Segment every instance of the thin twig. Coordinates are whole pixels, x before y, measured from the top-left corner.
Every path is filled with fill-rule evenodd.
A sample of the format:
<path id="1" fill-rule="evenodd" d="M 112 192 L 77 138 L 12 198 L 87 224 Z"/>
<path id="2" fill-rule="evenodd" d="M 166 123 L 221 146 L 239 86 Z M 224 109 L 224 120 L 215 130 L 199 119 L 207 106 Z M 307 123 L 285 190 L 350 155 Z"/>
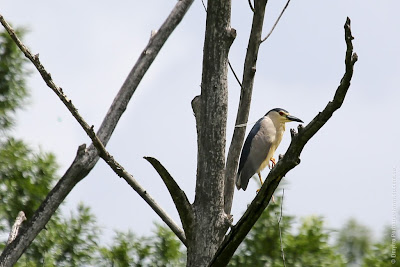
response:
<path id="1" fill-rule="evenodd" d="M 88 124 L 79 113 L 78 110 L 67 97 L 64 93 L 61 87 L 57 86 L 51 77 L 50 73 L 48 73 L 40 61 L 38 55 L 33 55 L 17 36 L 15 32 L 8 23 L 4 19 L 0 14 L 0 20 L 4 27 L 17 45 L 25 55 L 34 65 L 39 72 L 49 88 L 53 90 L 68 109 L 91 139 L 94 145 L 99 152 L 100 157 L 112 168 L 117 175 L 125 179 L 128 184 L 142 197 L 172 230 L 185 245 L 186 243 L 186 239 L 183 231 L 173 220 L 149 194 L 145 189 L 141 187 L 139 183 L 135 180 L 133 176 L 126 171 L 109 153 L 99 138 L 94 131 L 94 127 L 88 125 Z"/>
<path id="2" fill-rule="evenodd" d="M 204 8 L 205 12 L 207 12 L 207 9 L 205 5 L 204 0 L 201 0 L 202 4 Z"/>
<path id="3" fill-rule="evenodd" d="M 280 225 L 283 215 L 283 208 L 284 192 L 284 188 L 282 191 L 282 195 L 280 209 L 280 216 L 278 220 L 278 224 L 280 240 L 281 252 L 284 267 L 286 267 L 285 258 L 284 250 L 283 245 L 282 236 L 281 225 Z"/>
<path id="4" fill-rule="evenodd" d="M 287 8 L 291 0 L 288 0 L 285 6 L 277 19 L 272 28 L 265 38 L 261 40 L 261 43 L 267 40 L 270 36 L 274 30 L 281 18 L 283 14 Z"/>
<path id="5" fill-rule="evenodd" d="M 242 89 L 242 84 L 239 79 L 234 70 L 229 60 L 228 59 L 228 64 L 236 80 Z"/>
<path id="6" fill-rule="evenodd" d="M 248 0 L 248 5 L 249 3 L 250 8 L 252 11 L 253 12 L 254 12 L 254 8 L 251 2 L 251 0 Z"/>
<path id="7" fill-rule="evenodd" d="M 7 241 L 7 244 L 10 244 L 17 236 L 19 232 L 19 230 L 23 222 L 27 219 L 24 212 L 22 211 L 19 212 L 14 224 L 13 225 Z"/>

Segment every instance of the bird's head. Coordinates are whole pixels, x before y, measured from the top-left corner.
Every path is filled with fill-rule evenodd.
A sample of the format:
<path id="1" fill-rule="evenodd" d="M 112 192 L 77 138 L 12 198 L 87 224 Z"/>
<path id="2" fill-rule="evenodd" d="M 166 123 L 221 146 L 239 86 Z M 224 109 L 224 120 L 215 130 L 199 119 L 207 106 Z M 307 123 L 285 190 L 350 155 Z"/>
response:
<path id="1" fill-rule="evenodd" d="M 275 123 L 283 124 L 287 122 L 295 121 L 303 123 L 304 122 L 300 119 L 296 117 L 289 114 L 289 112 L 284 109 L 280 108 L 275 108 L 271 110 L 264 116 L 267 116 Z"/>

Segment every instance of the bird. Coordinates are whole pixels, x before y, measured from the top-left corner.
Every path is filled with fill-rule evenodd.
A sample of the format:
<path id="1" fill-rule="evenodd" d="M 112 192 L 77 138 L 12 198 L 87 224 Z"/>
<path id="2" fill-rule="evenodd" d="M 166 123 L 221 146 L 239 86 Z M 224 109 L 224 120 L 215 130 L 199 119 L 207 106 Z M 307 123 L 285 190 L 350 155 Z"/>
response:
<path id="1" fill-rule="evenodd" d="M 285 129 L 285 123 L 294 121 L 304 123 L 301 119 L 291 115 L 285 109 L 279 108 L 274 108 L 269 111 L 255 123 L 248 135 L 242 148 L 236 180 L 236 186 L 239 191 L 241 189 L 246 190 L 250 179 L 253 175 L 257 173 L 262 186 L 263 182 L 261 176 L 261 171 L 268 165 L 270 169 L 275 166 L 276 162 L 273 156 L 282 139 Z M 270 160 L 272 162 L 271 167 L 269 164 Z"/>

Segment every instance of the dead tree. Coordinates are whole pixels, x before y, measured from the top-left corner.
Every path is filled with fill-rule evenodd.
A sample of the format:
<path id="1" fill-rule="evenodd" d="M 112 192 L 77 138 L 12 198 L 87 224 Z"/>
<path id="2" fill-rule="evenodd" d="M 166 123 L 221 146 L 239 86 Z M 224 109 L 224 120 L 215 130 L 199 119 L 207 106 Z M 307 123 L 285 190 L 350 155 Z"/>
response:
<path id="1" fill-rule="evenodd" d="M 5 248 L 0 257 L 0 266 L 12 266 L 44 227 L 59 206 L 78 182 L 85 178 L 101 158 L 143 198 L 172 230 L 187 248 L 187 266 L 225 266 L 268 204 L 273 193 L 284 176 L 300 162 L 300 155 L 305 145 L 341 106 L 348 90 L 357 56 L 353 51 L 349 18 L 345 24 L 345 40 L 347 47 L 345 58 L 345 73 L 331 101 L 306 127 L 298 126 L 298 132 L 291 130 L 291 144 L 283 157 L 270 172 L 262 188 L 237 224 L 232 226 L 231 208 L 234 191 L 234 184 L 240 152 L 245 137 L 245 127 L 235 128 L 227 158 L 225 160 L 228 86 L 227 81 L 229 49 L 236 36 L 236 31 L 230 26 L 231 0 L 208 0 L 204 47 L 201 94 L 193 99 L 192 106 L 196 119 L 198 151 L 195 199 L 194 203 L 189 202 L 184 192 L 158 160 L 150 157 L 146 158 L 158 172 L 169 191 L 180 216 L 182 228 L 176 223 L 171 218 L 119 163 L 107 151 L 106 146 L 118 122 L 145 73 L 170 35 L 182 19 L 194 0 L 179 0 L 161 27 L 151 38 L 122 86 L 97 132 L 81 117 L 76 108 L 63 91 L 52 79 L 50 74 L 41 63 L 38 55 L 32 54 L 18 38 L 13 30 L 0 14 L 0 21 L 21 50 L 35 66 L 48 86 L 52 89 L 80 124 L 92 141 L 91 146 L 81 145 L 73 162 L 34 214 L 20 230 L 18 234 Z M 240 101 L 235 124 L 247 123 L 248 118 L 259 47 L 264 40 L 262 31 L 267 0 L 254 0 L 254 7 L 250 4 L 253 11 L 253 19 L 244 66 L 242 82 L 238 80 L 241 87 Z"/>

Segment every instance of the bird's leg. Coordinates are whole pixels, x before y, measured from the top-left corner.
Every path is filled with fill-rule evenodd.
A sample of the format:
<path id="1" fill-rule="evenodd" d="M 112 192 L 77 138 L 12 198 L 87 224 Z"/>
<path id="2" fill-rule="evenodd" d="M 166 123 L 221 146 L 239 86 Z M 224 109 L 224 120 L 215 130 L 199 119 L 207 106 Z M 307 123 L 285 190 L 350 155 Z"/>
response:
<path id="1" fill-rule="evenodd" d="M 258 174 L 261 184 L 261 187 L 259 189 L 258 188 L 256 192 L 258 193 L 260 190 L 263 184 L 262 177 L 261 179 L 261 174 L 259 171 Z"/>
<path id="2" fill-rule="evenodd" d="M 261 174 L 259 171 L 258 174 L 260 180 L 261 186 L 263 185 L 262 176 L 261 178 Z"/>
<path id="3" fill-rule="evenodd" d="M 261 184 L 261 187 L 255 191 L 257 192 L 255 193 L 258 193 L 260 190 L 263 184 L 262 177 L 261 179 L 261 174 L 259 171 L 258 174 Z M 275 203 L 274 197 L 272 194 L 272 202 Z"/>
<path id="4" fill-rule="evenodd" d="M 270 160 L 272 164 L 271 165 L 270 167 L 268 164 L 269 169 L 272 169 L 274 166 L 275 168 L 276 162 L 275 160 L 272 156 Z"/>

